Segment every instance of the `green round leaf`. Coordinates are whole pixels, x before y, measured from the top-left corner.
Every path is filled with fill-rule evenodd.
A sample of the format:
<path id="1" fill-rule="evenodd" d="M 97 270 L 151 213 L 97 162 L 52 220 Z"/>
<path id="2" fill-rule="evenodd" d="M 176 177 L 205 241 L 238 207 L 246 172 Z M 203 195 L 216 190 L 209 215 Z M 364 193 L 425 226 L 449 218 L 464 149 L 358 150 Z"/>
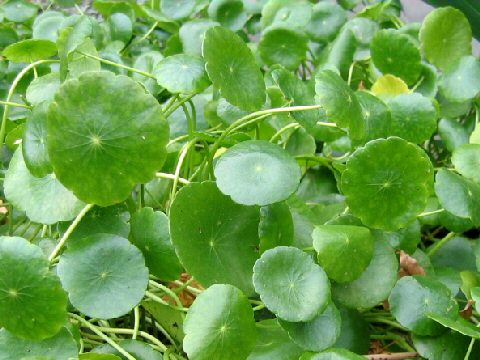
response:
<path id="1" fill-rule="evenodd" d="M 284 201 L 266 206 L 260 208 L 259 238 L 260 240 L 260 253 L 262 253 L 266 250 L 282 245 L 290 246 L 293 241 L 294 227 L 292 216 L 288 206 Z"/>
<path id="2" fill-rule="evenodd" d="M 358 226 L 342 225 L 322 225 L 316 227 L 312 233 L 313 241 L 313 245 L 318 255 L 319 264 L 323 267 L 329 277 L 339 283 L 352 281 L 359 277 L 367 267 L 372 259 L 374 248 L 374 243 L 372 234 L 367 228 Z M 353 257 L 356 261 L 350 261 Z"/>
<path id="3" fill-rule="evenodd" d="M 21 237 L 0 237 L 0 295 L 0 325 L 18 337 L 27 339 L 40 340 L 52 337 L 66 324 L 66 316 L 67 298 L 58 278 L 48 271 L 49 263 L 39 247 L 31 244 Z"/>
<path id="4" fill-rule="evenodd" d="M 316 74 L 315 79 L 315 91 L 318 97 L 319 102 L 325 111 L 328 119 L 334 122 L 340 127 L 348 127 L 350 130 L 350 136 L 354 139 L 358 139 L 363 137 L 365 132 L 365 124 L 362 115 L 362 109 L 359 102 L 354 93 L 343 79 L 336 73 L 330 70 L 323 70 Z"/>
<path id="5" fill-rule="evenodd" d="M 244 26 L 248 19 L 247 13 L 243 11 L 243 0 L 212 0 L 208 8 L 208 14 L 211 19 L 217 21 L 222 25 L 234 31 L 241 30 Z"/>
<path id="6" fill-rule="evenodd" d="M 163 280 L 172 281 L 178 279 L 183 269 L 176 256 L 175 251 L 170 239 L 169 224 L 169 219 L 163 212 L 154 212 L 152 208 L 143 208 L 134 214 L 130 222 L 131 226 L 130 241 L 141 250 L 145 258 L 145 262 L 151 273 Z"/>
<path id="7" fill-rule="evenodd" d="M 40 341 L 24 340 L 13 335 L 5 329 L 0 329 L 0 359 L 5 360 L 17 360 L 32 356 L 48 356 L 48 359 L 61 360 L 67 360 L 70 358 L 76 358 L 78 354 L 77 344 L 69 330 L 64 327 L 54 336 Z"/>
<path id="8" fill-rule="evenodd" d="M 288 27 L 302 29 L 308 25 L 312 15 L 312 6 L 308 1 L 302 0 L 293 2 L 289 0 L 280 0 L 276 1 L 268 1 L 265 5 L 262 10 L 261 23 L 264 29 L 271 25 L 275 26 L 278 25 Z"/>
<path id="9" fill-rule="evenodd" d="M 185 0 L 181 1 L 173 0 L 162 0 L 160 3 L 160 8 L 163 14 L 169 18 L 176 20 L 185 18 L 189 16 L 194 10 L 197 3 L 195 0 Z"/>
<path id="10" fill-rule="evenodd" d="M 222 96 L 232 104 L 244 110 L 253 111 L 260 109 L 264 105 L 266 97 L 264 80 L 253 55 L 248 47 L 239 36 L 230 30 L 217 26 L 206 31 L 203 46 L 203 55 L 206 62 L 206 69 L 209 76 L 214 85 L 219 88 Z"/>
<path id="11" fill-rule="evenodd" d="M 48 40 L 27 39 L 10 45 L 3 50 L 2 55 L 11 61 L 17 62 L 21 62 L 30 63 L 40 60 L 47 59 L 57 54 L 57 49 L 56 44 Z"/>
<path id="12" fill-rule="evenodd" d="M 443 284 L 432 278 L 424 276 L 405 276 L 400 279 L 395 286 L 390 294 L 389 301 L 391 312 L 400 324 L 419 335 L 437 335 L 442 332 L 443 327 L 428 317 L 429 314 L 444 314 L 450 317 L 457 315 L 458 307 L 449 290 Z"/>
<path id="13" fill-rule="evenodd" d="M 240 143 L 232 147 L 219 158 L 215 167 L 215 175 L 219 189 L 225 194 L 231 196 L 235 202 L 247 205 L 266 205 L 278 202 L 286 199 L 297 189 L 301 178 L 301 172 L 297 163 L 287 152 L 277 145 L 264 141 L 251 140 Z"/>
<path id="14" fill-rule="evenodd" d="M 313 6 L 311 18 L 309 23 L 306 28 L 307 34 L 316 41 L 322 42 L 326 42 L 335 37 L 344 23 L 348 20 L 346 11 L 339 5 L 335 3 L 323 2 L 319 2 Z"/>
<path id="15" fill-rule="evenodd" d="M 217 284 L 210 287 L 198 296 L 189 310 L 184 324 L 185 334 L 183 345 L 185 351 L 191 360 L 235 360 L 246 359 L 255 347 L 256 337 L 255 322 L 252 308 L 248 300 L 240 290 L 231 285 Z"/>
<path id="16" fill-rule="evenodd" d="M 397 280 L 398 266 L 398 261 L 393 248 L 386 242 L 382 240 L 376 240 L 374 246 L 374 252 L 372 260 L 366 269 L 359 278 L 349 283 L 339 284 L 334 284 L 332 287 L 333 298 L 340 303 L 350 308 L 355 308 L 361 311 L 372 308 L 384 300 L 388 297 Z"/>
<path id="17" fill-rule="evenodd" d="M 370 19 L 363 17 L 354 17 L 348 21 L 345 25 L 346 28 L 350 29 L 358 43 L 361 45 L 370 45 L 372 41 L 374 36 L 379 29 L 379 25 L 375 22 Z"/>
<path id="18" fill-rule="evenodd" d="M 57 267 L 57 271 L 63 286 L 69 294 L 70 303 L 83 313 L 91 317 L 106 319 L 119 317 L 126 314 L 138 304 L 143 297 L 148 284 L 148 270 L 145 266 L 145 261 L 140 251 L 125 239 L 111 234 L 96 234 L 69 243 L 67 250 L 61 257 Z"/>
<path id="19" fill-rule="evenodd" d="M 50 162 L 47 149 L 47 114 L 48 104 L 44 103 L 34 108 L 33 110 L 27 119 L 25 130 L 22 142 L 22 151 L 25 164 L 32 175 L 39 177 L 43 177 L 52 172 L 52 168 Z"/>
<path id="20" fill-rule="evenodd" d="M 308 322 L 288 322 L 281 320 L 279 320 L 280 325 L 286 330 L 289 336 L 296 344 L 309 351 L 321 351 L 334 345 L 340 334 L 341 322 L 340 314 L 334 304 L 330 303 L 324 311 Z"/>
<path id="21" fill-rule="evenodd" d="M 429 139 L 435 131 L 437 126 L 436 119 L 436 111 L 430 99 L 425 97 L 418 93 L 410 93 L 406 94 L 402 94 L 390 99 L 386 99 L 391 112 L 391 118 L 390 135 L 397 136 L 411 142 L 419 144 Z"/>
<path id="22" fill-rule="evenodd" d="M 389 230 L 397 230 L 410 222 L 425 209 L 433 180 L 433 167 L 427 155 L 417 146 L 397 137 L 391 137 L 387 139 L 373 140 L 357 150 L 349 159 L 341 179 L 341 188 L 347 198 L 347 203 L 353 214 L 361 219 L 364 224 L 374 228 Z"/>
<path id="23" fill-rule="evenodd" d="M 445 169 L 440 169 L 437 173 L 435 180 L 435 192 L 442 207 L 450 213 L 460 218 L 472 220 L 474 224 L 480 224 L 480 205 L 478 201 L 480 197 L 480 185 L 453 172 Z"/>
<path id="24" fill-rule="evenodd" d="M 110 35 L 112 41 L 121 41 L 125 44 L 128 43 L 132 36 L 132 29 L 133 25 L 130 17 L 125 14 L 120 12 L 116 12 L 111 15 L 108 19 L 108 23 L 110 28 Z"/>
<path id="25" fill-rule="evenodd" d="M 234 203 L 229 197 L 221 193 L 214 182 L 205 182 L 186 186 L 179 191 L 172 205 L 170 212 L 170 231 L 173 244 L 181 262 L 189 273 L 193 275 L 202 285 L 209 286 L 218 283 L 228 283 L 236 286 L 249 295 L 253 293 L 252 274 L 252 268 L 258 256 L 257 248 L 259 244 L 258 234 L 259 214 L 258 207 L 248 207 Z"/>
<path id="26" fill-rule="evenodd" d="M 397 77 L 390 74 L 385 74 L 387 75 L 382 76 L 375 81 L 371 88 L 372 93 L 377 96 L 383 96 L 386 98 L 390 96 L 394 96 L 407 93 L 409 92 L 408 85 L 401 79 Z"/>
<path id="27" fill-rule="evenodd" d="M 255 264 L 254 269 L 253 281 L 256 291 L 269 310 L 276 314 L 278 318 L 289 322 L 308 321 L 312 320 L 327 307 L 330 296 L 330 287 L 327 276 L 321 267 L 314 263 L 310 256 L 299 249 L 291 247 L 281 246 L 265 251 Z"/>
<path id="28" fill-rule="evenodd" d="M 91 72 L 82 74 L 79 78 L 66 81 L 61 87 L 49 109 L 48 120 L 48 151 L 54 171 L 60 181 L 81 199 L 87 202 L 105 206 L 117 203 L 126 199 L 136 184 L 149 182 L 165 160 L 165 147 L 169 137 L 168 123 L 164 120 L 160 106 L 154 97 L 147 95 L 139 84 L 129 78 L 106 72 Z"/>
<path id="29" fill-rule="evenodd" d="M 60 78 L 58 73 L 51 73 L 39 77 L 33 80 L 29 85 L 26 91 L 26 98 L 28 102 L 35 106 L 40 104 L 43 102 L 48 102 L 53 100 L 55 94 L 60 86 Z"/>
<path id="30" fill-rule="evenodd" d="M 36 222 L 43 224 L 52 224 L 62 221 L 68 221 L 73 219 L 81 210 L 86 205 L 79 200 L 57 180 L 54 173 L 41 178 L 37 178 L 30 173 L 27 168 L 24 161 L 21 146 L 15 152 L 10 162 L 9 168 L 6 174 L 4 184 L 5 197 L 18 209 L 25 211 L 30 220 Z"/>
<path id="31" fill-rule="evenodd" d="M 203 40 L 205 36 L 205 33 L 209 28 L 220 25 L 218 23 L 208 19 L 194 19 L 194 20 L 183 23 L 179 30 L 179 36 L 183 46 L 183 52 L 188 55 L 195 55 L 202 56 L 202 46 Z M 183 1 L 171 0 L 177 3 L 183 3 Z"/>
<path id="32" fill-rule="evenodd" d="M 55 43 L 58 37 L 58 32 L 65 17 L 61 12 L 55 11 L 45 11 L 40 15 L 36 17 L 32 29 L 32 38 L 35 39 L 49 40 Z"/>
<path id="33" fill-rule="evenodd" d="M 296 359 L 305 351 L 294 343 L 288 336 L 285 330 L 281 328 L 276 319 L 268 319 L 256 323 L 257 340 L 256 347 L 246 360 L 269 360 L 273 359 L 280 360 L 287 360 Z"/>
<path id="34" fill-rule="evenodd" d="M 422 357 L 431 360 L 464 360 L 465 355 L 471 339 L 456 332 L 452 331 L 447 331 L 436 337 L 430 337 L 413 335 L 412 338 L 415 348 Z"/>
<path id="35" fill-rule="evenodd" d="M 379 31 L 375 35 L 371 47 L 371 54 L 373 62 L 378 69 L 385 74 L 391 74 L 403 79 L 408 84 L 414 84 L 419 77 L 422 69 L 420 51 L 414 42 L 410 37 L 395 30 L 388 29 Z"/>
<path id="36" fill-rule="evenodd" d="M 205 65 L 203 59 L 198 56 L 193 56 L 182 54 L 170 56 L 160 61 L 153 71 L 157 79 L 158 84 L 165 88 L 172 93 L 192 94 L 199 93 L 209 86 L 210 82 L 205 71 Z"/>
<path id="37" fill-rule="evenodd" d="M 301 62 L 305 60 L 308 47 L 308 38 L 301 32 L 289 27 L 274 26 L 267 29 L 264 33 L 259 43 L 258 48 L 261 58 L 267 65 L 271 66 L 275 64 L 280 64 L 286 68 L 292 70 L 297 69 Z"/>
<path id="38" fill-rule="evenodd" d="M 36 5 L 30 1 L 24 0 L 12 0 L 2 5 L 3 12 L 6 19 L 16 23 L 22 23 L 27 21 L 31 19 L 36 16 L 39 9 L 37 5 Z"/>
<path id="39" fill-rule="evenodd" d="M 428 14 L 423 23 L 419 34 L 422 50 L 428 60 L 442 70 L 445 70 L 456 62 L 457 60 L 466 55 L 471 55 L 472 51 L 472 33 L 470 25 L 464 14 L 459 10 L 448 6 L 436 9 Z"/>
<path id="40" fill-rule="evenodd" d="M 164 360 L 163 355 L 159 352 L 155 350 L 150 346 L 145 343 L 135 340 L 123 340 L 119 342 L 119 345 L 138 360 Z M 91 351 L 94 353 L 108 354 L 112 354 L 116 355 L 122 359 L 126 360 L 126 358 L 110 345 L 106 344 L 95 348 Z"/>
<path id="41" fill-rule="evenodd" d="M 469 100 L 475 97 L 480 91 L 480 63 L 474 56 L 466 56 L 459 59 L 459 61 L 447 69 L 442 75 L 440 86 L 442 93 L 448 100 L 455 102 L 461 102 Z"/>
<path id="42" fill-rule="evenodd" d="M 480 144 L 464 144 L 455 149 L 452 156 L 452 162 L 455 168 L 460 174 L 477 182 L 480 182 L 480 174 L 478 173 L 478 169 L 480 166 Z"/>

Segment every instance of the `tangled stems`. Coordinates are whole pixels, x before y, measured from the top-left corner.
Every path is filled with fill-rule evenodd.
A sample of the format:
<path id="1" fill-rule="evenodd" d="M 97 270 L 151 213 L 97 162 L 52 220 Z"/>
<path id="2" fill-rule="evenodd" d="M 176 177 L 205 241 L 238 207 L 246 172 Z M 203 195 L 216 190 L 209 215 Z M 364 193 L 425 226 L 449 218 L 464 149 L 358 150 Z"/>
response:
<path id="1" fill-rule="evenodd" d="M 444 238 L 437 242 L 433 245 L 431 247 L 427 252 L 427 254 L 431 257 L 435 254 L 448 242 L 456 236 L 456 233 L 452 232 L 449 232 Z"/>

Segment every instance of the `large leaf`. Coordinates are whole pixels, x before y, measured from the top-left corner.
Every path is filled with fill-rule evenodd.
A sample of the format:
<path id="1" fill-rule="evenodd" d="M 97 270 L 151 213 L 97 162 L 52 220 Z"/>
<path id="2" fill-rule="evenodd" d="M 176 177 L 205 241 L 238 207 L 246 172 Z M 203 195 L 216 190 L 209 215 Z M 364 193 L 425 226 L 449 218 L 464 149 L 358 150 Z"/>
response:
<path id="1" fill-rule="evenodd" d="M 148 182 L 162 165 L 166 155 L 165 146 L 169 136 L 168 123 L 164 120 L 159 103 L 151 95 L 147 95 L 140 85 L 126 77 L 106 72 L 83 73 L 79 78 L 66 81 L 61 87 L 49 109 L 48 124 L 48 150 L 54 171 L 60 181 L 80 198 L 86 202 L 105 206 L 117 203 L 126 199 L 136 184 Z"/>

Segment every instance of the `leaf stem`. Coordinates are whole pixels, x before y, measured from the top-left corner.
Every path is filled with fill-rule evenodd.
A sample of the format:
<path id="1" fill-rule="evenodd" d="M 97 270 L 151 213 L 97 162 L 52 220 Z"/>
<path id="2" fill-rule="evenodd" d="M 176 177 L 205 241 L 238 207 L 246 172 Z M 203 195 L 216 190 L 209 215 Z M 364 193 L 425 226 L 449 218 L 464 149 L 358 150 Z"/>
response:
<path id="1" fill-rule="evenodd" d="M 174 309 L 179 311 L 188 312 L 188 309 L 183 307 L 180 308 L 176 306 L 174 306 L 170 304 L 166 301 L 154 294 L 148 291 L 145 292 L 146 297 L 150 299 L 163 305 L 169 306 Z"/>
<path id="2" fill-rule="evenodd" d="M 432 215 L 443 212 L 446 210 L 442 208 L 443 209 L 439 209 L 432 211 L 426 212 L 420 213 L 422 214 L 417 215 L 417 217 L 423 217 Z"/>
<path id="3" fill-rule="evenodd" d="M 175 175 L 173 174 L 165 173 L 161 172 L 157 172 L 156 175 L 156 177 L 166 179 L 175 180 Z M 180 177 L 179 176 L 178 181 L 179 183 L 187 185 L 190 184 L 190 181 L 184 178 Z"/>
<path id="4" fill-rule="evenodd" d="M 1 101 L 0 99 L 0 105 L 6 105 L 15 107 L 19 107 L 28 109 L 32 109 L 32 106 L 31 106 L 24 104 L 17 103 L 8 101 Z"/>
<path id="5" fill-rule="evenodd" d="M 51 262 L 58 254 L 61 250 L 65 243 L 68 239 L 71 234 L 75 229 L 86 214 L 94 205 L 92 204 L 87 204 L 80 212 L 66 231 L 55 248 L 52 252 L 49 257 L 49 261 Z"/>
<path id="6" fill-rule="evenodd" d="M 282 136 L 281 135 L 290 129 L 297 129 L 301 127 L 300 124 L 299 124 L 295 122 L 288 124 L 280 129 L 271 137 L 270 142 L 274 143 L 278 139 Z"/>
<path id="7" fill-rule="evenodd" d="M 427 251 L 427 255 L 431 257 L 435 254 L 447 243 L 453 238 L 457 235 L 456 234 L 455 232 L 450 232 L 443 238 L 437 242 L 432 245 Z"/>
<path id="8" fill-rule="evenodd" d="M 136 306 L 134 309 L 134 326 L 132 335 L 132 339 L 135 340 L 137 338 L 139 331 L 140 319 L 140 315 L 139 306 Z"/>
<path id="9" fill-rule="evenodd" d="M 29 71 L 36 66 L 42 64 L 47 63 L 58 62 L 58 60 L 40 60 L 27 66 L 21 71 L 18 74 L 14 80 L 11 85 L 8 93 L 5 102 L 6 103 L 4 108 L 0 130 L 0 159 L 1 159 L 4 141 L 5 141 L 6 129 L 6 125 L 10 107 L 9 104 L 19 82 L 25 75 Z"/>
<path id="10" fill-rule="evenodd" d="M 92 324 L 80 316 L 77 315 L 72 313 L 69 313 L 70 316 L 81 323 L 83 326 L 88 328 L 97 335 L 118 351 L 129 360 L 137 360 L 133 356 L 109 337 L 104 334 L 98 327 Z"/>
<path id="11" fill-rule="evenodd" d="M 158 25 L 160 23 L 158 22 L 159 21 L 155 22 L 152 26 L 139 41 L 140 42 L 148 38 L 153 32 Z"/>
<path id="12" fill-rule="evenodd" d="M 141 70 L 121 64 L 108 60 L 77 50 L 74 50 L 83 56 L 91 58 L 106 64 L 125 69 L 131 72 L 137 73 L 150 78 L 155 79 L 157 78 L 152 74 L 145 71 Z"/>
<path id="13" fill-rule="evenodd" d="M 135 330 L 124 328 L 118 328 L 102 327 L 98 327 L 98 331 L 99 330 L 103 332 L 117 334 L 129 335 L 133 335 L 134 331 Z M 151 341 L 152 343 L 156 345 L 164 352 L 167 350 L 167 347 L 159 340 L 153 336 L 143 331 L 139 331 L 138 334 L 139 335 L 144 338 Z"/>
<path id="14" fill-rule="evenodd" d="M 168 296 L 172 297 L 177 305 L 177 306 L 182 307 L 183 307 L 183 305 L 177 295 L 171 289 L 167 287 L 162 284 L 156 282 L 152 280 L 149 280 L 149 284 L 154 287 L 161 290 L 167 294 Z"/>
<path id="15" fill-rule="evenodd" d="M 170 199 L 170 207 L 173 202 L 175 198 L 176 190 L 179 180 L 181 167 L 186 156 L 190 148 L 196 143 L 196 139 L 193 139 L 184 146 L 180 154 L 175 172 L 174 177 L 171 194 Z"/>
<path id="16" fill-rule="evenodd" d="M 192 94 L 171 105 L 168 110 L 166 110 L 164 114 L 165 118 L 167 118 L 178 108 L 183 104 L 193 98 L 196 94 Z"/>

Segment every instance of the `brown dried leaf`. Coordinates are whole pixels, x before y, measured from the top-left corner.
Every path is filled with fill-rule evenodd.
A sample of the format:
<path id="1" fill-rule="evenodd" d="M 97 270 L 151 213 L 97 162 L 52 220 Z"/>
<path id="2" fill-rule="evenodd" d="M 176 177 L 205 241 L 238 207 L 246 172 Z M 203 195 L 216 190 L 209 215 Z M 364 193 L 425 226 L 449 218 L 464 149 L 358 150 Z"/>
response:
<path id="1" fill-rule="evenodd" d="M 417 275 L 421 275 L 425 276 L 426 272 L 424 268 L 420 265 L 416 259 L 412 257 L 402 250 L 400 252 L 400 277 L 405 276 L 412 275 L 410 276 Z"/>

